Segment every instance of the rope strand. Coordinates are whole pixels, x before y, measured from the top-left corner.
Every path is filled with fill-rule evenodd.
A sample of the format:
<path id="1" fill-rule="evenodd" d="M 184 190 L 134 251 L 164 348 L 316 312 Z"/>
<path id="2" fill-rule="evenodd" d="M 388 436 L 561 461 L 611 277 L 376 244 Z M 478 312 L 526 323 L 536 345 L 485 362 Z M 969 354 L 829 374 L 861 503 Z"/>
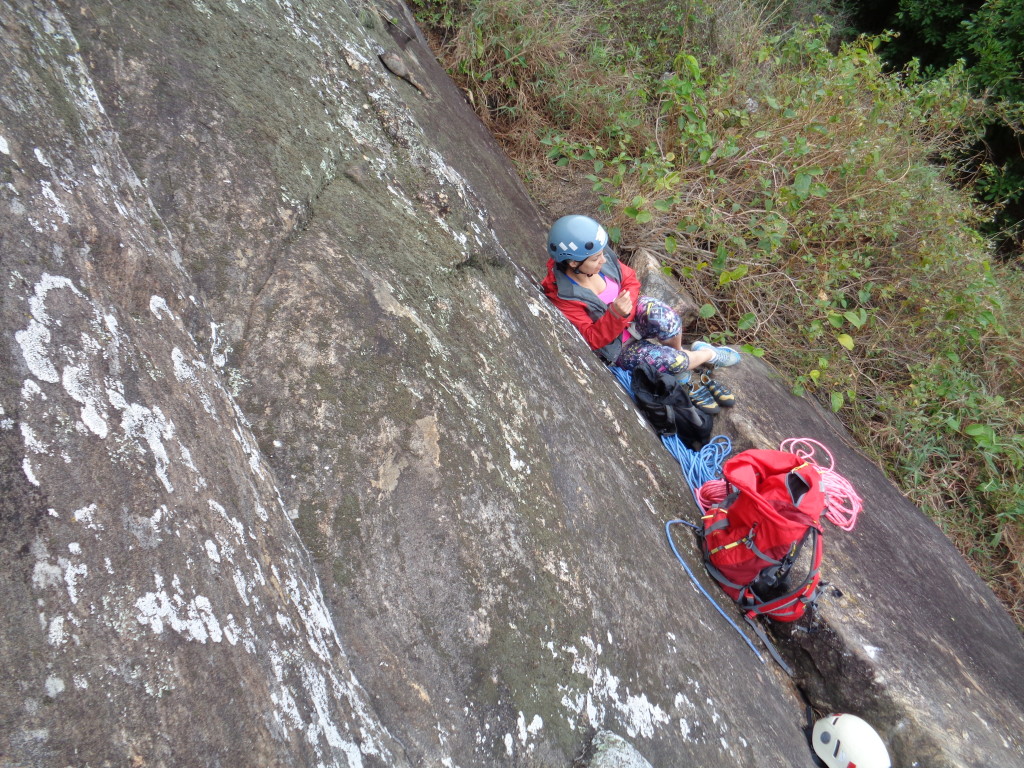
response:
<path id="1" fill-rule="evenodd" d="M 780 443 L 780 450 L 792 453 L 815 467 L 818 471 L 821 478 L 821 487 L 826 499 L 826 517 L 835 525 L 845 531 L 851 531 L 856 524 L 859 515 L 863 508 L 863 501 L 853 487 L 852 483 L 836 471 L 834 458 L 830 451 L 819 442 L 809 438 L 790 438 Z M 819 460 L 819 449 L 825 461 Z"/>

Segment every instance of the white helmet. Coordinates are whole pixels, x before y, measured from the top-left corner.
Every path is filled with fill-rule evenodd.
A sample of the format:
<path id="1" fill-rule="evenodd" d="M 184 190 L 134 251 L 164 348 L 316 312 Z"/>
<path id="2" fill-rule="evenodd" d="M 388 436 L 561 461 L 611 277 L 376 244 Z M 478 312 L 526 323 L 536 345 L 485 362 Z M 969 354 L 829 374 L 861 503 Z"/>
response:
<path id="1" fill-rule="evenodd" d="M 828 768 L 891 768 L 891 761 L 885 745 L 875 730 L 866 722 L 857 716 L 849 714 L 832 714 L 815 722 L 812 734 L 812 745 L 817 756 L 822 759 Z"/>

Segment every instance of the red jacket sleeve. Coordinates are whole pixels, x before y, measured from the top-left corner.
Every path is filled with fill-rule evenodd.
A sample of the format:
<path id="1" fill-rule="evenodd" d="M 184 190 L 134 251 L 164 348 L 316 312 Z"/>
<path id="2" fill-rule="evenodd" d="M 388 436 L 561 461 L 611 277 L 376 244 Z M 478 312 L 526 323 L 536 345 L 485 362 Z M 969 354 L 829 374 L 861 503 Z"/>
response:
<path id="1" fill-rule="evenodd" d="M 610 310 L 595 321 L 590 318 L 585 306 L 582 302 L 558 298 L 553 279 L 544 281 L 545 292 L 555 305 L 579 331 L 590 347 L 595 350 L 602 348 L 621 335 L 634 318 L 640 293 L 640 283 L 634 270 L 620 261 L 621 275 L 622 279 L 621 290 L 629 292 L 633 300 L 633 309 L 628 317 L 622 318 Z"/>

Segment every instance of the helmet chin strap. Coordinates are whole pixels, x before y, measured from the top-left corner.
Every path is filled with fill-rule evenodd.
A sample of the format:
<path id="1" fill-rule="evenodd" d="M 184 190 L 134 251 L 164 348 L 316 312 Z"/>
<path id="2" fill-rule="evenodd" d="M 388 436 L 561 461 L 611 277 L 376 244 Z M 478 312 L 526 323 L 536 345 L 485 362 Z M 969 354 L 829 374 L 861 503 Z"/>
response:
<path id="1" fill-rule="evenodd" d="M 598 274 L 599 270 L 591 273 L 581 271 L 578 267 L 574 268 L 570 267 L 570 270 L 576 275 L 585 275 L 589 277 L 593 277 Z"/>

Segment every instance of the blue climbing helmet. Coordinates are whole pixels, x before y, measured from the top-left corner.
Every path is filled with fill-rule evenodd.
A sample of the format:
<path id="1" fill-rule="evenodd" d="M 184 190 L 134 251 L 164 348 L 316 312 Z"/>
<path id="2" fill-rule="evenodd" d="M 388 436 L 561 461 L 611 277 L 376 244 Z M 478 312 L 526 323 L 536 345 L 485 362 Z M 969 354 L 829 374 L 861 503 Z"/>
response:
<path id="1" fill-rule="evenodd" d="M 604 249 L 608 242 L 607 232 L 599 223 L 590 217 L 579 215 L 569 215 L 558 219 L 552 226 L 548 233 L 549 255 L 558 263 L 570 260 L 582 261 Z"/>

